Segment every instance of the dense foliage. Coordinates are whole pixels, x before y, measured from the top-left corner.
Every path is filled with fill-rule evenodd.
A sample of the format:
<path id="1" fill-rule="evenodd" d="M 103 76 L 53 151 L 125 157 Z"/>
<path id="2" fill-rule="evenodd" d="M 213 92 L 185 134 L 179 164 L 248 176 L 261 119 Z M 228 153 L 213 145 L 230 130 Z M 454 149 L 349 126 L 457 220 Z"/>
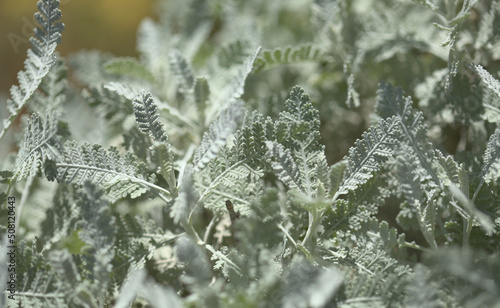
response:
<path id="1" fill-rule="evenodd" d="M 499 1 L 449 0 L 295 0 L 291 1 L 173 0 L 158 1 L 159 20 L 145 19 L 139 28 L 137 47 L 140 58 L 116 57 L 97 51 L 83 51 L 65 58 L 55 52 L 64 30 L 58 0 L 39 0 L 36 16 L 38 23 L 18 85 L 11 88 L 0 136 L 2 147 L 10 150 L 0 169 L 2 234 L 16 234 L 15 295 L 8 291 L 11 271 L 0 266 L 0 283 L 5 291 L 0 301 L 2 307 L 458 307 L 500 307 L 500 5 Z M 0 263 L 10 262 L 7 236 L 2 236 Z M 6 220 L 15 207 L 15 227 Z"/>

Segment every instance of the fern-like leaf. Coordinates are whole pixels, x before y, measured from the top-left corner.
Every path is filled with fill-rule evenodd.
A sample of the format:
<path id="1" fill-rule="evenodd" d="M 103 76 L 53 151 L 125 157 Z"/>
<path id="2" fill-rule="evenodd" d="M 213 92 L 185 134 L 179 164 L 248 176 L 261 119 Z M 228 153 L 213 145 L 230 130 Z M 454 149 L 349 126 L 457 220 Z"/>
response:
<path id="1" fill-rule="evenodd" d="M 112 216 L 110 207 L 104 191 L 99 189 L 91 182 L 87 181 L 77 195 L 77 204 L 81 211 L 81 220 L 77 223 L 81 230 L 77 235 L 88 247 L 86 252 L 82 257 L 85 261 L 83 266 L 89 273 L 88 278 L 93 282 L 91 287 L 90 287 L 92 294 L 98 294 L 97 298 L 103 298 L 110 281 L 111 266 L 115 253 L 115 236 L 116 232 L 115 217 Z"/>
<path id="2" fill-rule="evenodd" d="M 381 163 L 386 161 L 388 157 L 393 155 L 399 129 L 399 122 L 396 117 L 392 117 L 385 120 L 382 118 L 376 126 L 363 133 L 362 138 L 356 141 L 354 146 L 349 150 L 349 154 L 346 158 L 347 162 L 347 167 L 342 184 L 340 186 L 338 193 L 342 194 L 354 189 L 363 184 L 372 177 L 374 172 L 380 169 Z"/>
<path id="3" fill-rule="evenodd" d="M 194 72 L 192 68 L 188 62 L 179 51 L 175 50 L 170 53 L 170 66 L 172 70 L 176 76 L 179 84 L 179 88 L 181 92 L 188 92 L 192 90 L 194 86 L 195 82 L 195 76 Z"/>
<path id="4" fill-rule="evenodd" d="M 145 91 L 142 90 L 137 86 L 132 85 L 119 82 L 113 82 L 115 81 L 107 83 L 104 87 L 104 88 L 108 90 L 116 93 L 124 97 L 128 100 L 132 101 L 133 100 L 138 96 Z"/>
<path id="5" fill-rule="evenodd" d="M 432 179 L 435 186 L 443 186 L 437 172 L 431 164 L 435 157 L 433 146 L 427 140 L 427 129 L 423 121 L 423 117 L 422 112 L 412 113 L 412 102 L 410 97 L 404 97 L 403 92 L 401 88 L 396 88 L 389 84 L 381 83 L 380 88 L 378 92 L 376 109 L 379 115 L 383 118 L 387 118 L 395 115 L 399 120 L 402 135 L 417 157 L 425 171 Z"/>
<path id="6" fill-rule="evenodd" d="M 417 172 L 418 170 L 418 161 L 408 160 L 403 157 L 398 157 L 399 161 L 398 167 L 398 171 L 396 175 L 397 179 L 399 180 L 398 191 L 402 192 L 408 202 L 412 208 L 416 208 L 425 202 L 425 196 L 421 186 L 421 180 Z M 409 150 L 405 147 L 404 149 Z"/>
<path id="7" fill-rule="evenodd" d="M 486 120 L 491 123 L 496 123 L 500 122 L 500 98 L 497 93 L 492 90 L 488 88 L 482 88 L 482 104 L 484 108 L 485 112 L 482 114 L 482 118 Z"/>
<path id="8" fill-rule="evenodd" d="M 245 40 L 237 40 L 225 46 L 224 46 L 218 50 L 217 57 L 219 65 L 223 67 L 227 68 L 234 64 L 240 64 L 244 62 L 246 57 L 250 55 L 252 51 L 250 42 Z"/>
<path id="9" fill-rule="evenodd" d="M 223 148 L 216 158 L 209 162 L 206 168 L 199 178 L 195 175 L 196 179 L 200 181 L 195 184 L 202 188 L 200 200 L 203 200 L 204 206 L 220 213 L 228 212 L 224 205 L 226 200 L 231 200 L 234 204 L 234 209 L 245 216 L 249 211 L 249 206 L 258 193 L 261 186 L 259 182 L 263 175 L 263 170 L 269 170 L 271 167 L 269 160 L 265 159 L 267 151 L 266 143 L 267 137 L 272 136 L 273 124 L 270 119 L 265 120 L 258 112 L 254 111 L 253 113 L 246 113 L 242 126 L 235 134 L 231 147 L 227 147 Z"/>
<path id="10" fill-rule="evenodd" d="M 162 124 L 159 119 L 159 116 L 157 112 L 157 107 L 150 93 L 143 92 L 133 100 L 133 104 L 135 116 L 140 129 L 144 132 L 148 133 L 149 132 L 156 141 L 163 142 L 167 141 L 167 136 Z"/>
<path id="11" fill-rule="evenodd" d="M 321 182 L 324 188 L 330 187 L 331 184 L 329 174 L 329 170 L 328 163 L 326 157 L 324 154 L 325 153 L 321 153 L 317 156 L 317 160 L 315 164 L 315 169 L 314 171 L 317 177 L 317 180 Z"/>
<path id="12" fill-rule="evenodd" d="M 47 115 L 45 119 L 41 118 L 37 113 L 33 114 L 26 128 L 24 138 L 17 156 L 16 165 L 13 177 L 18 181 L 34 174 L 39 171 L 43 163 L 47 159 L 55 160 L 61 157 L 62 146 L 61 137 L 59 133 L 58 114 L 54 112 Z"/>
<path id="13" fill-rule="evenodd" d="M 234 103 L 243 95 L 246 79 L 251 72 L 254 66 L 255 60 L 260 50 L 259 46 L 243 63 L 238 69 L 237 73 L 231 78 L 229 85 L 219 92 L 219 94 L 214 97 L 212 97 L 212 101 L 217 102 L 221 102 L 223 108 Z M 220 108 L 221 105 L 215 105 L 216 108 Z"/>
<path id="14" fill-rule="evenodd" d="M 168 191 L 152 183 L 152 179 L 148 179 L 146 173 L 144 164 L 138 162 L 136 157 L 129 153 L 121 156 L 116 148 L 112 147 L 107 152 L 99 145 L 93 145 L 87 144 L 80 146 L 74 142 L 66 142 L 64 149 L 64 156 L 62 160 L 56 161 L 57 175 L 58 181 L 62 181 L 73 184 L 82 185 L 86 181 L 90 181 L 103 187 L 109 191 L 109 196 L 111 200 L 115 200 L 124 197 L 129 194 L 133 198 L 140 196 L 150 188 L 162 198 L 165 199 L 164 194 L 169 195 Z"/>
<path id="15" fill-rule="evenodd" d="M 381 84 L 378 94 L 377 101 L 377 111 L 382 117 L 386 117 L 394 115 L 399 121 L 402 135 L 409 150 L 404 154 L 413 158 L 418 161 L 417 167 L 420 186 L 425 187 L 428 192 L 434 194 L 434 190 L 437 189 L 445 193 L 452 199 L 451 203 L 460 215 L 466 219 L 470 219 L 470 215 L 475 216 L 480 224 L 488 233 L 492 231 L 492 224 L 488 217 L 481 212 L 477 210 L 469 198 L 452 183 L 446 189 L 444 185 L 449 180 L 447 176 L 441 177 L 435 163 L 436 157 L 432 144 L 427 141 L 427 129 L 423 122 L 422 112 L 412 113 L 412 103 L 410 97 L 404 97 L 401 88 L 395 88 L 391 85 Z M 427 202 L 433 202 L 429 196 Z M 425 213 L 421 212 L 423 218 Z M 464 214 L 464 209 L 468 212 Z"/>
<path id="16" fill-rule="evenodd" d="M 193 186 L 192 179 L 192 166 L 188 165 L 184 170 L 184 174 L 182 176 L 182 182 L 180 188 L 179 196 L 176 198 L 171 210 L 170 215 L 174 220 L 176 224 L 180 222 L 182 223 L 186 223 L 190 209 L 193 208 L 196 202 L 197 196 Z"/>
<path id="17" fill-rule="evenodd" d="M 31 48 L 27 52 L 27 58 L 25 61 L 25 70 L 18 73 L 19 86 L 13 85 L 10 90 L 11 98 L 7 102 L 8 109 L 10 114 L 9 118 L 4 121 L 3 129 L 0 133 L 0 141 L 4 135 L 20 112 L 22 108 L 33 94 L 49 71 L 51 67 L 55 62 L 54 54 L 57 44 L 61 42 L 61 34 L 64 29 L 64 25 L 59 21 L 62 15 L 59 9 L 59 0 L 40 0 L 37 5 L 39 11 L 34 16 L 40 25 L 34 31 L 35 35 L 30 38 Z"/>
<path id="18" fill-rule="evenodd" d="M 303 186 L 301 181 L 299 168 L 297 164 L 292 156 L 290 149 L 286 149 L 282 144 L 274 142 L 267 141 L 266 143 L 268 150 L 269 155 L 275 158 L 275 162 L 272 163 L 272 166 L 278 177 L 282 181 L 292 189 L 297 189 L 302 190 Z"/>
<path id="19" fill-rule="evenodd" d="M 321 50 L 311 44 L 308 44 L 295 47 L 278 48 L 271 50 L 264 50 L 260 56 L 255 60 L 254 72 L 258 72 L 260 71 L 269 69 L 279 65 L 297 63 L 318 61 L 322 58 L 323 54 Z"/>
<path id="20" fill-rule="evenodd" d="M 265 118 L 256 111 L 245 115 L 241 129 L 236 132 L 234 141 L 236 154 L 236 160 L 239 161 L 246 160 L 244 161 L 252 166 L 258 167 L 256 166 L 262 167 L 265 165 L 265 161 L 263 161 L 261 156 L 268 150 L 264 141 L 272 139 L 273 131 L 274 130 L 273 126 L 274 124 L 270 118 Z"/>
<path id="21" fill-rule="evenodd" d="M 94 300 L 90 298 L 89 282 L 84 279 L 78 270 L 77 266 L 70 253 L 66 250 L 60 250 L 58 251 L 53 251 L 49 256 L 53 268 L 60 282 L 61 282 L 62 290 L 65 296 L 65 301 L 70 303 L 72 306 L 91 307 L 95 307 Z M 79 286 L 76 288 L 73 286 Z"/>
<path id="22" fill-rule="evenodd" d="M 130 84 L 126 84 L 118 82 L 109 82 L 103 87 L 110 92 L 103 91 L 105 95 L 109 96 L 113 96 L 112 92 L 117 94 L 122 98 L 126 98 L 127 101 L 132 101 L 141 95 L 145 91 L 138 86 Z M 168 113 L 170 120 L 177 122 L 184 123 L 194 128 L 198 127 L 187 117 L 181 114 L 179 110 L 173 107 L 166 103 L 160 101 L 155 97 L 154 99 L 157 103 L 159 109 Z M 125 106 L 120 106 L 119 112 L 127 106 L 129 105 L 125 102 Z M 112 104 L 111 105 L 112 109 L 117 107 Z M 111 98 L 106 97 L 106 101 Z M 124 116 L 120 113 L 118 115 Z"/>
<path id="23" fill-rule="evenodd" d="M 131 214 L 128 213 L 124 216 L 118 216 L 116 222 L 115 245 L 113 246 L 115 255 L 112 264 L 120 264 L 120 266 L 114 266 L 113 271 L 113 281 L 119 285 L 125 282 L 132 269 L 137 268 L 142 268 L 147 260 L 151 258 L 156 249 L 163 246 L 171 244 L 178 236 L 170 232 L 158 227 L 152 219 L 146 219 L 139 215 Z"/>
<path id="24" fill-rule="evenodd" d="M 359 93 L 355 90 L 355 78 L 357 74 L 359 74 L 361 64 L 364 60 L 365 56 L 365 51 L 360 51 L 353 59 L 349 58 L 344 63 L 344 72 L 347 77 L 347 94 L 346 105 L 351 108 L 355 108 L 359 107 L 361 103 L 360 101 L 360 97 Z"/>
<path id="25" fill-rule="evenodd" d="M 133 107 L 129 104 L 129 100 L 112 89 L 108 89 L 107 85 L 100 84 L 94 87 L 91 87 L 87 90 L 82 91 L 82 95 L 89 105 L 98 109 L 100 113 L 107 121 L 111 125 L 119 126 L 122 129 L 121 123 L 125 117 L 133 112 Z"/>
<path id="26" fill-rule="evenodd" d="M 68 307 L 69 302 L 66 291 L 70 288 L 57 279 L 54 270 L 50 268 L 42 256 L 35 249 L 35 245 L 29 247 L 23 240 L 18 245 L 16 256 L 18 260 L 16 270 L 18 283 L 16 287 L 16 293 L 14 297 L 16 307 L 38 308 L 39 307 L 50 307 L 63 308 Z M 7 303 L 11 304 L 13 302 L 8 298 Z M 15 307 L 10 305 L 5 305 L 1 307 Z"/>
<path id="27" fill-rule="evenodd" d="M 484 84 L 490 89 L 494 91 L 499 98 L 500 96 L 500 81 L 496 79 L 486 70 L 480 65 L 475 65 L 473 64 L 469 66 L 481 79 Z"/>
<path id="28" fill-rule="evenodd" d="M 41 243 L 43 243 L 44 249 L 49 250 L 55 245 L 59 244 L 63 238 L 69 235 L 73 232 L 75 223 L 80 214 L 73 197 L 74 195 L 74 191 L 70 185 L 60 184 L 56 190 L 52 202 L 53 206 L 46 212 L 45 219 L 41 224 L 41 229 L 43 233 L 38 237 Z"/>
<path id="29" fill-rule="evenodd" d="M 443 170 L 446 175 L 440 175 L 440 178 L 445 179 L 444 182 L 445 185 L 448 185 L 452 183 L 458 186 L 467 196 L 469 193 L 468 176 L 466 172 L 463 167 L 458 165 L 451 155 L 444 156 L 440 151 L 436 151 L 436 155 Z"/>
<path id="30" fill-rule="evenodd" d="M 483 83 L 486 87 L 483 91 L 483 101 L 482 103 L 486 111 L 482 117 L 493 123 L 497 122 L 500 118 L 500 81 L 492 76 L 491 74 L 480 65 L 471 64 L 467 66 L 474 71 L 480 78 Z"/>
<path id="31" fill-rule="evenodd" d="M 172 151 L 169 144 L 164 143 L 154 142 L 150 149 L 151 156 L 151 160 L 157 167 L 157 172 L 162 175 L 169 185 L 170 191 L 176 190 L 176 180 L 174 172 L 174 159 Z"/>
<path id="32" fill-rule="evenodd" d="M 320 182 L 316 173 L 318 170 L 317 165 L 323 154 L 324 146 L 319 143 L 320 135 L 319 129 L 320 123 L 319 116 L 319 112 L 313 105 L 308 95 L 298 86 L 294 86 L 289 97 L 285 102 L 285 110 L 280 113 L 279 118 L 275 123 L 273 136 L 276 142 L 284 147 L 278 146 L 274 151 L 274 146 L 268 146 L 268 153 L 275 159 L 274 168 L 282 180 L 292 184 L 291 188 L 299 189 L 309 197 L 315 197 L 315 190 Z M 291 171 L 297 168 L 300 181 L 298 181 L 292 177 L 293 181 L 291 182 L 289 176 L 284 176 L 283 171 Z M 323 179 L 327 182 L 326 172 L 323 172 Z M 294 168 L 292 162 L 296 165 Z"/>
<path id="33" fill-rule="evenodd" d="M 44 93 L 37 93 L 32 99 L 33 103 L 30 104 L 31 109 L 35 112 L 42 114 L 50 113 L 51 112 L 64 104 L 66 100 L 67 81 L 66 77 L 67 73 L 67 69 L 65 61 L 61 58 L 58 57 L 55 63 L 41 83 L 40 88 Z"/>
<path id="34" fill-rule="evenodd" d="M 500 127 L 498 127 L 489 139 L 486 151 L 484 155 L 484 162 L 483 167 L 481 173 L 482 178 L 489 182 L 493 179 L 500 177 Z"/>
<path id="35" fill-rule="evenodd" d="M 319 111 L 315 108 L 310 100 L 309 95 L 305 93 L 301 87 L 295 86 L 292 90 L 289 97 L 285 102 L 285 110 L 281 112 L 278 120 L 275 125 L 275 136 L 276 140 L 291 149 L 296 151 L 301 149 L 307 152 L 312 152 L 324 149 L 319 143 L 320 136 L 319 129 L 320 124 L 319 115 Z"/>
<path id="36" fill-rule="evenodd" d="M 209 161 L 213 159 L 225 145 L 229 136 L 234 132 L 240 119 L 243 115 L 243 104 L 241 101 L 237 101 L 221 112 L 215 121 L 210 125 L 208 130 L 204 135 L 200 145 L 196 151 L 194 157 L 195 171 L 199 171 L 203 169 Z"/>
<path id="37" fill-rule="evenodd" d="M 153 75 L 144 65 L 139 62 L 134 58 L 128 57 L 124 57 L 122 58 L 115 58 L 110 60 L 103 64 L 103 68 L 107 73 L 112 74 L 131 77 L 146 81 L 151 83 L 155 83 L 155 79 Z"/>
<path id="38" fill-rule="evenodd" d="M 329 193 L 329 197 L 333 197 L 338 191 L 342 182 L 343 176 L 347 166 L 347 162 L 343 160 L 341 161 L 336 163 L 332 166 L 329 169 L 329 182 L 330 184 L 328 192 Z"/>

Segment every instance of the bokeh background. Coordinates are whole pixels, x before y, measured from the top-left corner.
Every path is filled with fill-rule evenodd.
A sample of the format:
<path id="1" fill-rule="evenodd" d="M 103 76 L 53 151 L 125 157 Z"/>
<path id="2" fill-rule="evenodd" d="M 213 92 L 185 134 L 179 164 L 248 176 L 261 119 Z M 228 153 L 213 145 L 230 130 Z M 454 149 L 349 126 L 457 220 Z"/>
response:
<path id="1" fill-rule="evenodd" d="M 130 1 L 116 0 L 61 0 L 61 9 L 63 13 L 62 21 L 66 26 L 61 43 L 56 49 L 64 56 L 82 49 L 97 49 L 110 52 L 118 56 L 138 56 L 135 49 L 136 39 L 136 32 L 139 24 L 143 18 L 148 16 L 155 17 L 155 0 L 134 0 Z M 32 34 L 34 24 L 33 15 L 37 10 L 36 6 L 37 0 L 0 0 L 0 93 L 6 94 L 13 83 L 17 85 L 17 72 L 23 68 L 23 63 L 26 57 L 26 51 L 29 47 L 28 39 Z"/>

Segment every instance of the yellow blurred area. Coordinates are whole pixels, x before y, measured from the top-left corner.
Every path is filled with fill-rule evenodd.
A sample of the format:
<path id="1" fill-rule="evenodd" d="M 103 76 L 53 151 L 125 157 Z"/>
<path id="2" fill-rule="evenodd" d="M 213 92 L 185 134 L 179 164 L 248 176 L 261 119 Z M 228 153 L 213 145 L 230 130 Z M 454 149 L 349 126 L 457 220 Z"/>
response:
<path id="1" fill-rule="evenodd" d="M 133 0 L 129 1 L 117 0 L 61 0 L 62 20 L 66 27 L 63 33 L 62 42 L 57 49 L 63 56 L 81 49 L 97 49 L 113 53 L 118 56 L 138 56 L 135 50 L 137 29 L 140 22 L 144 17 L 151 16 L 155 17 L 153 6 L 156 0 Z M 12 84 L 17 84 L 16 73 L 23 68 L 23 64 L 29 44 L 27 39 L 31 36 L 34 25 L 33 14 L 37 11 L 36 0 L 0 0 L 0 92 L 6 92 Z"/>

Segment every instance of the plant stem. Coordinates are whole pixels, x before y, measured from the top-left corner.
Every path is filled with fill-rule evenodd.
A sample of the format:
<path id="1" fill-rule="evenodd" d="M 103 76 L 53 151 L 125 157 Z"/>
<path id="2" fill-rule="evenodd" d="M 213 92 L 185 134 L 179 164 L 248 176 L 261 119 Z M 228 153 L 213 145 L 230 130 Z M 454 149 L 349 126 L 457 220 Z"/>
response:
<path id="1" fill-rule="evenodd" d="M 477 198 L 478 194 L 484 183 L 484 177 L 482 177 L 480 182 L 474 193 L 473 197 L 472 197 L 471 201 L 473 204 L 476 198 Z"/>
<path id="2" fill-rule="evenodd" d="M 415 243 L 405 242 L 403 246 L 409 248 L 415 249 L 421 251 L 426 251 L 427 249 Z"/>
<path id="3" fill-rule="evenodd" d="M 190 219 L 183 219 L 182 225 L 188 235 L 195 239 L 198 244 L 203 243 L 205 242 L 203 241 L 202 241 L 200 237 L 192 225 L 191 216 Z"/>
<path id="4" fill-rule="evenodd" d="M 318 213 L 316 209 L 313 209 L 313 211 L 309 213 L 309 226 L 305 236 L 303 242 L 302 242 L 305 247 L 307 247 L 309 242 L 313 236 L 316 232 L 318 226 L 322 215 Z"/>
<path id="5" fill-rule="evenodd" d="M 464 247 L 468 247 L 470 243 L 469 241 L 470 239 L 470 235 L 472 230 L 473 222 L 474 219 L 472 215 L 466 221 L 464 218 L 464 222 L 463 241 L 463 245 Z"/>
<path id="6" fill-rule="evenodd" d="M 295 248 L 297 248 L 297 246 L 298 246 L 296 242 L 286 229 L 280 224 L 277 224 L 278 228 L 283 231 L 283 232 L 287 238 L 291 241 Z"/>
<path id="7" fill-rule="evenodd" d="M 218 216 L 214 215 L 208 225 L 206 229 L 204 234 L 203 241 L 206 243 L 213 227 Z"/>

